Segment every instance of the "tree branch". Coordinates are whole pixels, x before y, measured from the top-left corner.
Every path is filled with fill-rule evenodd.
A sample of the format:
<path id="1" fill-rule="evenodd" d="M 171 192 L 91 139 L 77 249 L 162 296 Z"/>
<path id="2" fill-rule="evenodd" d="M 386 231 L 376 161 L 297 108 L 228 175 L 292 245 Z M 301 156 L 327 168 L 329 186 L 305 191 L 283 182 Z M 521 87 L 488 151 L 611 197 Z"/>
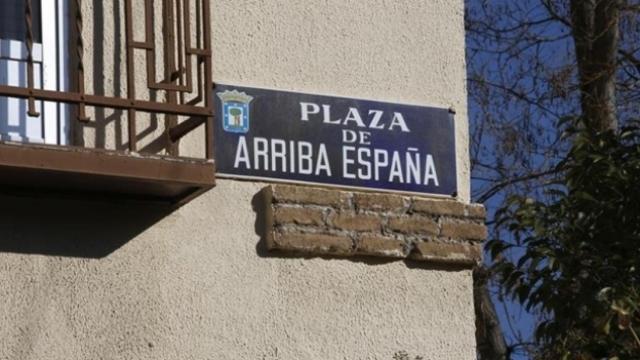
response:
<path id="1" fill-rule="evenodd" d="M 480 203 L 484 203 L 499 192 L 504 188 L 510 185 L 531 180 L 550 175 L 555 174 L 561 171 L 558 167 L 553 169 L 544 171 L 530 174 L 523 176 L 513 178 L 497 183 L 477 199 L 476 202 Z"/>

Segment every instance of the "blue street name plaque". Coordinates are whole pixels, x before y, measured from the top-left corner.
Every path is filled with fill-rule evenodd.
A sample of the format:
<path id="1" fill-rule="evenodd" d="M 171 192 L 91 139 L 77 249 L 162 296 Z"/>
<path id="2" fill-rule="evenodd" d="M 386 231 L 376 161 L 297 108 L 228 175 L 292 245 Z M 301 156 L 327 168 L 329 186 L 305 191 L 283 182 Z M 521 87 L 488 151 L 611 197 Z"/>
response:
<path id="1" fill-rule="evenodd" d="M 217 84 L 214 90 L 217 114 L 215 133 L 215 152 L 218 176 L 225 177 L 304 183 L 450 196 L 454 196 L 457 192 L 454 123 L 453 114 L 446 109 L 280 91 Z"/>

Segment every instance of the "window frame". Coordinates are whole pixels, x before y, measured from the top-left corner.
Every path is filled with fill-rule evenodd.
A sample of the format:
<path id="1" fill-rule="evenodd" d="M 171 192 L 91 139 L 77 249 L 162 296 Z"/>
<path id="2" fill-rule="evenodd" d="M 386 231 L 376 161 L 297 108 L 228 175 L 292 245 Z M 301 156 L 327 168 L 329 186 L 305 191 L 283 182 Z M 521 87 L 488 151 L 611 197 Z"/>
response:
<path id="1" fill-rule="evenodd" d="M 34 62 L 34 86 L 41 89 L 65 92 L 70 90 L 70 78 L 69 65 L 70 61 L 68 41 L 69 35 L 69 8 L 68 0 L 41 0 L 41 43 L 33 43 L 32 50 L 32 55 Z M 19 119 L 20 127 L 19 132 L 0 133 L 0 140 L 13 141 L 27 143 L 42 143 L 52 145 L 69 145 L 70 139 L 70 106 L 61 102 L 36 101 L 36 109 L 40 114 L 39 119 L 40 127 L 32 125 L 28 122 L 39 121 L 27 115 L 25 107 L 26 99 L 7 99 L 2 111 L 10 120 Z M 7 39 L 0 39 L 0 60 L 4 60 L 7 64 L 5 69 L 7 82 L 11 80 L 19 82 L 18 86 L 26 87 L 26 60 L 28 55 L 26 41 Z"/>

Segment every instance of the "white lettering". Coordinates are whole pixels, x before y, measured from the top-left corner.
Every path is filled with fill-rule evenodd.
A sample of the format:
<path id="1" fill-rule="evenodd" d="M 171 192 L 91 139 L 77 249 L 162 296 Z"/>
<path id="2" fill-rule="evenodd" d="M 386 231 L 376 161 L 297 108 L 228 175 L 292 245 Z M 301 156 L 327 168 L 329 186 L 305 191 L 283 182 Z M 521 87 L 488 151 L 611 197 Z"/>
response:
<path id="1" fill-rule="evenodd" d="M 389 125 L 389 130 L 393 130 L 394 126 L 398 126 L 400 127 L 402 132 L 410 132 L 409 128 L 407 127 L 406 122 L 403 115 L 401 113 L 395 112 L 390 127 Z"/>
<path id="2" fill-rule="evenodd" d="M 360 110 L 356 107 L 349 107 L 344 118 L 332 118 L 332 105 L 328 104 L 319 104 L 307 102 L 300 102 L 301 114 L 301 121 L 310 121 L 313 115 L 319 115 L 322 110 L 323 123 L 327 124 L 347 126 L 353 126 L 361 128 L 367 128 L 380 130 L 387 129 L 392 132 L 397 128 L 403 132 L 410 132 L 403 114 L 399 112 L 394 112 L 393 115 L 386 115 L 385 111 L 373 109 L 368 111 L 366 120 L 363 118 Z M 391 118 L 390 123 L 383 120 L 389 120 Z"/>
<path id="3" fill-rule="evenodd" d="M 368 148 L 358 148 L 358 164 L 362 166 L 358 170 L 358 176 L 360 180 L 370 180 L 372 176 L 371 171 L 370 156 L 371 158 L 371 150 Z M 363 172 L 363 168 L 367 170 Z"/>
<path id="4" fill-rule="evenodd" d="M 342 121 L 342 119 L 331 120 L 331 106 L 329 105 L 323 105 L 323 113 L 324 117 L 323 122 L 329 124 L 340 124 Z"/>
<path id="5" fill-rule="evenodd" d="M 374 149 L 374 176 L 376 181 L 380 181 L 380 170 L 381 168 L 385 168 L 389 165 L 388 160 L 388 155 L 387 151 L 379 149 Z"/>
<path id="6" fill-rule="evenodd" d="M 319 114 L 320 110 L 320 106 L 316 104 L 312 103 L 301 102 L 300 104 L 301 108 L 301 121 L 309 121 L 309 115 L 312 115 Z"/>
<path id="7" fill-rule="evenodd" d="M 360 131 L 360 144 L 365 145 L 371 145 L 371 143 L 370 139 L 371 133 L 369 132 Z"/>
<path id="8" fill-rule="evenodd" d="M 437 188 L 439 186 L 439 182 L 435 166 L 432 155 L 428 154 L 426 160 L 425 164 L 425 168 L 424 185 L 429 185 L 430 180 L 434 180 L 434 184 Z"/>
<path id="9" fill-rule="evenodd" d="M 238 145 L 235 157 L 234 168 L 238 168 L 241 163 L 245 163 L 245 168 L 251 170 L 251 166 L 250 159 L 248 153 L 246 140 L 244 136 L 239 137 Z"/>
<path id="10" fill-rule="evenodd" d="M 293 141 L 289 141 L 289 153 L 290 171 L 293 173 L 297 172 L 296 171 L 296 154 L 295 147 L 296 143 Z"/>
<path id="11" fill-rule="evenodd" d="M 254 165 L 256 170 L 269 170 L 269 158 L 268 156 L 269 148 L 267 139 L 263 138 L 256 137 L 254 140 Z M 261 164 L 260 159 L 263 159 Z"/>
<path id="12" fill-rule="evenodd" d="M 343 133 L 342 141 L 345 143 L 354 143 L 357 141 L 358 137 L 356 131 L 344 129 L 342 133 Z"/>
<path id="13" fill-rule="evenodd" d="M 331 169 L 329 165 L 329 162 L 326 148 L 324 144 L 320 144 L 317 164 L 316 167 L 316 171 L 315 175 L 320 175 L 320 172 L 324 170 L 327 176 L 331 176 Z"/>
<path id="14" fill-rule="evenodd" d="M 370 110 L 368 115 L 374 115 L 371 122 L 369 126 L 369 128 L 378 129 L 384 129 L 384 124 L 380 124 L 380 120 L 381 120 L 384 113 L 383 111 L 377 110 Z"/>
<path id="15" fill-rule="evenodd" d="M 394 178 L 398 178 L 398 182 L 403 183 L 404 183 L 404 181 L 401 163 L 400 158 L 398 151 L 394 151 L 392 156 L 391 169 L 389 177 L 389 182 L 394 182 Z"/>
<path id="16" fill-rule="evenodd" d="M 277 162 L 280 162 L 281 166 L 281 171 L 287 173 L 287 162 L 286 157 L 287 153 L 286 148 L 286 141 L 279 139 L 271 139 L 271 171 L 277 171 Z"/>
<path id="17" fill-rule="evenodd" d="M 313 164 L 312 160 L 313 150 L 312 145 L 308 142 L 298 142 L 298 170 L 300 174 L 307 175 L 312 174 L 313 170 Z"/>
<path id="18" fill-rule="evenodd" d="M 408 152 L 406 154 L 406 165 L 407 183 L 421 184 L 420 178 L 421 174 L 420 173 L 420 153 L 416 152 L 412 153 Z"/>
<path id="19" fill-rule="evenodd" d="M 349 169 L 349 165 L 351 164 L 355 164 L 355 161 L 348 156 L 349 152 L 351 152 L 355 151 L 355 148 L 350 146 L 344 146 L 343 149 L 343 177 L 346 178 L 351 179 L 355 179 L 356 175 L 350 172 Z"/>
<path id="20" fill-rule="evenodd" d="M 359 112 L 356 108 L 350 107 L 347 116 L 345 117 L 343 125 L 348 125 L 349 122 L 355 122 L 358 127 L 366 127 Z"/>

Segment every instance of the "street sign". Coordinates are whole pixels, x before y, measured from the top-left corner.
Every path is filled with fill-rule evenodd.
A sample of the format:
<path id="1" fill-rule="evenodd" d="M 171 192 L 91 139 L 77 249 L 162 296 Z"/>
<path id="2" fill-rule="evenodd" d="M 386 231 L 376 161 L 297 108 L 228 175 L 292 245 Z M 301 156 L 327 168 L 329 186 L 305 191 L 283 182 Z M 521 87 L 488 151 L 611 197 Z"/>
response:
<path id="1" fill-rule="evenodd" d="M 400 104 L 217 84 L 214 90 L 217 114 L 215 133 L 215 154 L 218 176 L 225 177 L 314 184 L 453 196 L 457 192 L 454 123 L 453 114 L 447 109 Z"/>

